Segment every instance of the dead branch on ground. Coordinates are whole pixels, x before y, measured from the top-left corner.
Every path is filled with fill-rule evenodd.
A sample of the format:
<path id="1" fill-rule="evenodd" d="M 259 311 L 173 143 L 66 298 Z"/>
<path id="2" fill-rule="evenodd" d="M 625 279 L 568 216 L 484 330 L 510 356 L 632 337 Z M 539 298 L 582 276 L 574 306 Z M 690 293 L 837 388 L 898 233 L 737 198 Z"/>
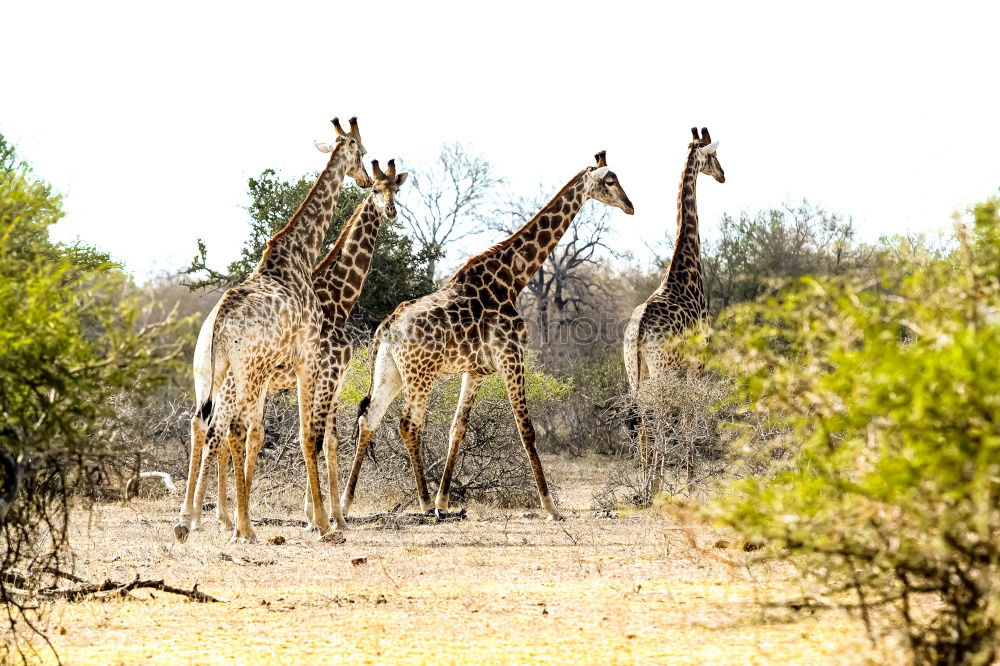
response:
<path id="1" fill-rule="evenodd" d="M 200 591 L 196 583 L 190 590 L 167 585 L 164 580 L 141 580 L 138 575 L 133 581 L 127 583 L 115 582 L 109 579 L 100 584 L 88 583 L 77 577 L 63 572 L 53 571 L 54 576 L 83 583 L 75 587 L 69 588 L 50 587 L 39 589 L 37 595 L 52 599 L 62 598 L 73 602 L 86 600 L 91 598 L 104 599 L 127 596 L 130 592 L 140 589 L 150 589 L 183 596 L 198 602 L 225 602 L 225 600 L 219 599 Z M 11 570 L 3 574 L 4 582 L 22 588 L 27 587 L 28 576 L 26 572 Z"/>

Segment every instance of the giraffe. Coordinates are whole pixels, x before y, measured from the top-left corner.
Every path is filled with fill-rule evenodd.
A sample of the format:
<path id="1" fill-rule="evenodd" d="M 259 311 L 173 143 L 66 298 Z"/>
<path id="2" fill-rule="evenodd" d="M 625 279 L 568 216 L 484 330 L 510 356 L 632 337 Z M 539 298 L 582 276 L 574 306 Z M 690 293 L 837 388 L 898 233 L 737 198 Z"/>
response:
<path id="1" fill-rule="evenodd" d="M 550 254 L 584 203 L 591 198 L 633 215 L 633 207 L 616 176 L 608 167 L 604 150 L 596 155 L 597 164 L 578 173 L 530 220 L 507 239 L 469 260 L 442 289 L 416 300 L 402 303 L 377 329 L 370 346 L 375 351 L 370 392 L 360 405 L 356 431 L 357 446 L 351 471 L 341 499 L 342 512 L 346 515 L 352 502 L 364 454 L 391 401 L 403 389 L 405 400 L 399 431 L 412 463 L 421 510 L 447 509 L 451 478 L 476 394 L 486 377 L 496 371 L 502 376 L 543 507 L 550 519 L 561 519 L 548 490 L 535 445 L 535 434 L 525 399 L 523 348 L 526 341 L 526 327 L 515 306 L 518 295 Z M 463 373 L 461 395 L 450 432 L 448 456 L 434 506 L 430 501 L 419 446 L 419 437 L 429 394 L 438 375 Z"/>
<path id="2" fill-rule="evenodd" d="M 243 283 L 226 291 L 204 323 L 196 346 L 194 366 L 197 411 L 192 418 L 192 448 L 186 492 L 174 536 L 183 543 L 200 515 L 201 504 L 194 505 L 201 456 L 214 457 L 221 447 L 233 458 L 237 506 L 237 518 L 233 541 L 253 541 L 255 537 L 250 524 L 244 459 L 248 428 L 254 416 L 253 409 L 269 377 L 281 363 L 293 367 L 297 381 L 300 423 L 299 436 L 309 478 L 309 487 L 316 509 L 315 521 L 322 534 L 330 528 L 320 499 L 315 451 L 316 425 L 312 419 L 313 391 L 320 363 L 319 355 L 322 312 L 312 285 L 312 274 L 346 173 L 352 176 L 362 188 L 372 185 L 362 163 L 364 150 L 356 118 L 350 118 L 350 131 L 345 131 L 336 117 L 332 120 L 337 137 L 334 145 L 316 143 L 319 151 L 332 153 L 327 165 L 290 221 L 270 239 L 257 267 Z M 225 493 L 225 466 L 220 464 L 220 495 Z M 228 527 L 228 513 L 218 511 L 220 522 Z"/>
<path id="3" fill-rule="evenodd" d="M 707 313 L 707 302 L 704 290 L 696 196 L 697 177 L 701 173 L 713 176 L 718 183 L 725 183 L 725 176 L 717 155 L 718 142 L 713 143 L 707 128 L 702 128 L 700 138 L 697 128 L 691 128 L 693 139 L 690 144 L 679 186 L 678 201 L 677 235 L 673 257 L 660 285 L 647 300 L 634 309 L 625 332 L 623 348 L 625 366 L 635 410 L 629 424 L 631 429 L 639 433 L 641 461 L 648 472 L 654 466 L 652 436 L 643 420 L 638 404 L 640 387 L 644 382 L 657 379 L 677 370 L 684 362 L 668 344 L 685 330 L 701 322 Z"/>
<path id="4" fill-rule="evenodd" d="M 395 160 L 390 160 L 384 173 L 377 160 L 372 160 L 373 185 L 371 191 L 358 205 L 325 257 L 312 271 L 313 287 L 323 311 L 323 319 L 320 340 L 320 356 L 323 362 L 317 381 L 314 402 L 316 412 L 315 423 L 326 425 L 317 434 L 317 448 L 325 446 L 332 515 L 339 530 L 347 526 L 340 511 L 336 458 L 338 444 L 336 433 L 336 410 L 343 379 L 352 354 L 352 346 L 343 329 L 360 296 L 370 269 L 379 231 L 384 221 L 393 221 L 396 217 L 395 197 L 408 176 L 405 171 L 397 175 Z M 245 472 L 248 488 L 252 483 L 256 459 L 264 443 L 263 412 L 266 395 L 272 391 L 294 387 L 296 382 L 295 370 L 289 365 L 281 365 L 271 376 L 255 408 L 256 417 L 250 424 Z M 305 512 L 314 529 L 312 494 L 306 491 Z M 204 476 L 211 461 L 208 457 L 202 463 L 198 488 L 202 493 L 205 486 Z M 225 478 L 227 460 L 219 455 L 220 479 Z M 204 499 L 196 496 L 196 505 Z"/>

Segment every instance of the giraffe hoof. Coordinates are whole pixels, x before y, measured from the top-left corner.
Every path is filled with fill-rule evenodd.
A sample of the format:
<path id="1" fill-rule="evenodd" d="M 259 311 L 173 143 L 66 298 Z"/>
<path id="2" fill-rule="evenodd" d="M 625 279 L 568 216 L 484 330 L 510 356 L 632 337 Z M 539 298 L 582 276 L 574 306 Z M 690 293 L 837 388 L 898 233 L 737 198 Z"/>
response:
<path id="1" fill-rule="evenodd" d="M 558 511 L 550 513 L 547 517 L 547 520 L 555 522 L 564 521 L 565 519 Z"/>
<path id="2" fill-rule="evenodd" d="M 175 537 L 176 541 L 180 543 L 185 543 L 190 533 L 190 529 L 187 525 L 179 524 L 174 527 Z"/>
<path id="3" fill-rule="evenodd" d="M 257 541 L 256 535 L 252 530 L 248 530 L 246 534 L 242 534 L 237 530 L 230 539 L 230 543 L 243 544 L 251 544 Z"/>

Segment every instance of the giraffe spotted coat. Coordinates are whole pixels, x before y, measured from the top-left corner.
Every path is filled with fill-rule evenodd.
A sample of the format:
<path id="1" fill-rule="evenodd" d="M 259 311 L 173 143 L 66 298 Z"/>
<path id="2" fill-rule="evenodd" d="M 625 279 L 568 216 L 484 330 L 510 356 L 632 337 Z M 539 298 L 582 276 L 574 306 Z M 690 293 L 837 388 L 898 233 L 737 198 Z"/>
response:
<path id="1" fill-rule="evenodd" d="M 438 509 L 447 509 L 451 477 L 476 393 L 487 375 L 496 372 L 502 376 L 519 432 L 530 463 L 542 505 L 552 519 L 560 517 L 550 496 L 535 446 L 535 435 L 525 398 L 523 354 L 527 329 L 515 306 L 518 295 L 547 258 L 586 200 L 593 199 L 633 214 L 633 207 L 613 172 L 608 169 L 604 153 L 597 154 L 597 165 L 577 173 L 547 205 L 511 237 L 467 262 L 442 289 L 414 301 L 404 302 L 378 328 L 371 344 L 375 353 L 372 390 L 363 403 L 357 424 L 358 441 L 353 465 L 341 502 L 345 515 L 350 507 L 366 449 L 392 400 L 402 389 L 405 399 L 399 431 L 411 460 L 422 511 L 432 510 L 418 441 L 430 392 L 438 376 L 463 372 L 462 390 L 449 438 L 449 450 L 436 501 Z"/>
<path id="2" fill-rule="evenodd" d="M 244 282 L 227 291 L 208 317 L 202 329 L 195 354 L 196 395 L 198 407 L 192 421 L 192 450 L 185 498 L 175 530 L 176 539 L 183 542 L 198 521 L 204 489 L 195 487 L 202 457 L 215 457 L 222 446 L 232 456 L 236 489 L 237 517 L 233 540 L 253 541 L 255 537 L 250 524 L 248 500 L 249 490 L 246 462 L 248 432 L 256 416 L 256 406 L 272 374 L 281 365 L 289 365 L 296 375 L 300 417 L 299 438 L 306 464 L 309 490 L 315 509 L 314 521 L 322 533 L 330 527 L 321 501 L 315 452 L 317 430 L 323 426 L 313 421 L 313 394 L 320 368 L 320 344 L 323 316 L 312 282 L 312 273 L 333 214 L 343 180 L 348 171 L 362 187 L 371 185 L 361 160 L 364 154 L 356 119 L 351 118 L 351 132 L 345 132 L 334 118 L 338 137 L 335 146 L 320 149 L 331 153 L 330 160 L 300 207 L 285 226 L 271 238 L 258 266 Z M 220 520 L 228 523 L 228 515 L 220 513 Z M 220 489 L 226 488 L 223 475 Z"/>

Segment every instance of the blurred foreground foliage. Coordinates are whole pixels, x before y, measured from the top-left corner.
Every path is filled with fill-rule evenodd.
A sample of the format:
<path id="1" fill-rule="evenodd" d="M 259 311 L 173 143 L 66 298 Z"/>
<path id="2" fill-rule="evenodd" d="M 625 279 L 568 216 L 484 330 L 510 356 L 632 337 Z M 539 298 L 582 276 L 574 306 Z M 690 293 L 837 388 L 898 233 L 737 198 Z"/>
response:
<path id="1" fill-rule="evenodd" d="M 733 377 L 739 387 L 733 399 L 772 420 L 784 434 L 772 474 L 753 476 L 734 483 L 713 503 L 709 513 L 716 520 L 739 531 L 747 541 L 765 545 L 765 557 L 793 562 L 813 585 L 803 604 L 845 606 L 857 610 L 873 632 L 876 609 L 898 620 L 905 629 L 915 663 L 986 664 L 995 660 L 1000 601 L 996 584 L 1000 550 L 1000 200 L 995 198 L 972 208 L 972 228 L 958 227 L 956 250 L 940 259 L 896 257 L 890 268 L 908 265 L 908 271 L 885 271 L 879 280 L 802 278 L 770 297 L 729 309 L 718 322 L 708 349 L 714 368 Z"/>
<path id="2" fill-rule="evenodd" d="M 38 608 L 31 591 L 51 579 L 52 571 L 68 563 L 68 515 L 74 499 L 98 492 L 107 482 L 128 473 L 122 465 L 138 466 L 138 457 L 121 445 L 130 439 L 122 435 L 135 425 L 118 417 L 117 405 L 125 394 L 137 400 L 165 382 L 175 367 L 182 340 L 193 335 L 193 322 L 169 317 L 153 320 L 141 305 L 141 294 L 108 255 L 90 247 L 51 242 L 48 229 L 63 216 L 61 199 L 47 183 L 34 177 L 29 166 L 19 160 L 12 146 L 0 135 L 0 465 L 3 474 L 0 495 L 0 542 L 3 546 L 0 582 L 0 600 L 9 607 L 7 631 L 16 638 L 20 627 L 33 627 Z M 3 640 L 0 661 L 6 661 L 23 643 Z"/>

